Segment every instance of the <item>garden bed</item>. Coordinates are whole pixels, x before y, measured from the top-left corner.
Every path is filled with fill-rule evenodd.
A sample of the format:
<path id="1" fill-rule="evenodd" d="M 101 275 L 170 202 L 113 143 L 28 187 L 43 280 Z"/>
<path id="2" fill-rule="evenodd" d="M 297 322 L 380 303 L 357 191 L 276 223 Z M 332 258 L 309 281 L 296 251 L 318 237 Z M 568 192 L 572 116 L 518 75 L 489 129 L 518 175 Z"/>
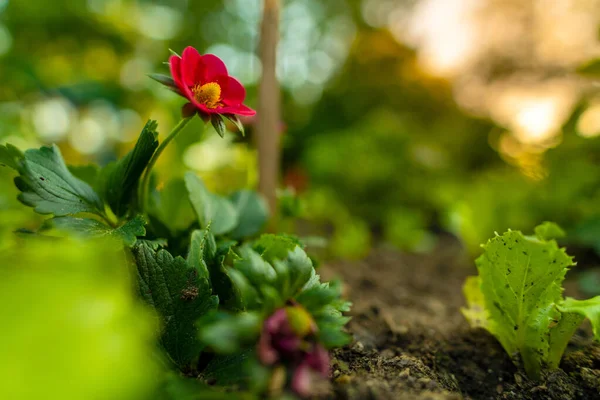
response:
<path id="1" fill-rule="evenodd" d="M 530 381 L 522 370 L 516 367 L 494 337 L 483 329 L 471 329 L 459 310 L 464 304 L 462 286 L 466 276 L 475 274 L 474 264 L 466 257 L 456 242 L 449 238 L 442 241 L 439 247 L 428 255 L 409 255 L 386 249 L 378 249 L 363 261 L 332 263 L 321 271 L 326 278 L 337 276 L 342 278 L 347 288 L 347 295 L 354 304 L 349 328 L 355 339 L 353 344 L 336 352 L 333 363 L 333 391 L 338 399 L 506 399 L 600 399 L 600 345 L 592 340 L 591 328 L 586 324 L 576 332 L 561 363 L 561 369 L 545 375 L 540 382 Z M 567 285 L 567 294 L 576 295 L 572 289 L 573 285 Z"/>

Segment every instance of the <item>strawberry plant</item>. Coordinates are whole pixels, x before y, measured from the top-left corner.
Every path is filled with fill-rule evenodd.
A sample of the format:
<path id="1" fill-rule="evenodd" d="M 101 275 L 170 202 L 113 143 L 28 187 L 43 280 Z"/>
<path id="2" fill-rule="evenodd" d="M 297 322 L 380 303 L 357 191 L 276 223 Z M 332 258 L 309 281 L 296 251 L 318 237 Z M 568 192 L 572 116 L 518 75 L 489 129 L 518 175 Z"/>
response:
<path id="1" fill-rule="evenodd" d="M 562 356 L 570 339 L 586 317 L 590 320 L 596 340 L 600 340 L 600 296 L 587 300 L 578 300 L 562 296 L 562 283 L 568 270 L 575 265 L 572 258 L 553 240 L 564 235 L 563 231 L 555 224 L 547 222 L 536 228 L 534 236 L 527 236 L 518 231 L 509 231 L 491 239 L 483 246 L 484 252 L 476 261 L 479 275 L 467 279 L 463 290 L 469 307 L 462 311 L 472 326 L 484 328 L 494 335 L 511 356 L 519 356 L 528 375 L 535 379 L 539 378 L 542 370 L 558 368 Z"/>
<path id="2" fill-rule="evenodd" d="M 182 183 L 168 184 L 160 191 L 153 187 L 153 168 L 164 149 L 196 114 L 212 125 L 220 136 L 225 135 L 227 119 L 244 132 L 236 115 L 253 115 L 254 111 L 243 104 L 246 89 L 234 78 L 229 76 L 223 62 L 214 55 L 201 55 L 189 46 L 181 57 L 173 53 L 169 60 L 171 76 L 155 75 L 150 76 L 190 101 L 183 108 L 181 121 L 163 142 L 159 144 L 157 122 L 150 121 L 145 125 L 134 148 L 120 160 L 102 167 L 94 166 L 86 174 L 66 164 L 57 145 L 22 151 L 11 145 L 0 146 L 0 164 L 15 170 L 20 202 L 49 217 L 36 232 L 28 231 L 31 240 L 49 237 L 58 245 L 68 247 L 72 237 L 91 242 L 98 238 L 108 238 L 127 254 L 140 298 L 153 309 L 158 319 L 160 347 L 172 372 L 160 398 L 177 398 L 176 393 L 199 393 L 196 377 L 224 386 L 273 395 L 291 393 L 303 397 L 312 395 L 315 381 L 328 376 L 329 362 L 327 350 L 347 344 L 350 338 L 342 329 L 349 318 L 343 316 L 350 304 L 341 299 L 340 284 L 322 282 L 298 237 L 282 234 L 261 234 L 269 216 L 265 201 L 251 190 L 238 191 L 227 197 L 212 193 L 197 174 L 187 173 Z M 179 211 L 188 202 L 192 216 L 181 224 Z"/>

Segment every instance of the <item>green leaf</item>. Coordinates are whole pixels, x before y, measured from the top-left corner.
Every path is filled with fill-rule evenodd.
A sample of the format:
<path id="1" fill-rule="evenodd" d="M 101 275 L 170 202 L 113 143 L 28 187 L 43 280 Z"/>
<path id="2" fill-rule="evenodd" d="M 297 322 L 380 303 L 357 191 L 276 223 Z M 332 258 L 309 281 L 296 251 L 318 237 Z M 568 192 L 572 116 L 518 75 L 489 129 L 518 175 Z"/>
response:
<path id="1" fill-rule="evenodd" d="M 46 240 L 30 238 L 3 250 L 0 271 L 0 314 L 2 328 L 0 374 L 3 378 L 0 387 L 0 398 L 5 400 L 58 399 L 148 399 L 155 387 L 156 378 L 161 372 L 153 355 L 156 338 L 156 318 L 131 291 L 131 278 L 124 252 L 105 241 L 64 239 Z"/>
<path id="2" fill-rule="evenodd" d="M 242 258 L 234 262 L 234 268 L 245 276 L 251 284 L 258 287 L 263 284 L 273 283 L 277 277 L 276 270 L 257 253 L 248 247 L 245 247 L 239 250 Z"/>
<path id="3" fill-rule="evenodd" d="M 34 207 L 35 211 L 41 214 L 53 214 L 57 216 L 63 216 L 81 213 L 88 213 L 103 215 L 103 206 L 98 196 L 88 184 L 77 178 L 70 173 L 57 146 L 26 150 L 24 157 L 18 169 L 20 175 L 14 179 L 18 189 L 22 192 L 18 197 L 20 201 L 26 205 Z"/>
<path id="4" fill-rule="evenodd" d="M 570 340 L 585 318 L 584 316 L 569 312 L 563 312 L 558 319 L 554 321 L 550 328 L 549 347 L 549 352 L 547 360 L 547 367 L 550 369 L 557 369 L 563 354 Z"/>
<path id="5" fill-rule="evenodd" d="M 146 221 L 140 214 L 117 228 L 113 228 L 100 221 L 89 218 L 80 218 L 67 216 L 65 217 L 55 217 L 47 222 L 57 229 L 70 232 L 77 235 L 90 238 L 97 238 L 101 237 L 116 238 L 122 241 L 126 246 L 131 247 L 136 243 L 138 236 L 145 236 L 146 232 L 145 227 Z"/>
<path id="6" fill-rule="evenodd" d="M 255 343 L 260 333 L 263 321 L 260 315 L 256 313 L 246 312 L 240 313 L 235 315 L 221 312 L 216 312 L 207 315 L 199 320 L 197 324 L 199 328 L 198 334 L 200 339 L 203 344 L 209 347 L 214 351 L 221 354 L 231 354 L 239 351 L 247 345 Z"/>
<path id="7" fill-rule="evenodd" d="M 187 258 L 187 263 L 198 271 L 198 275 L 200 279 L 210 279 L 208 268 L 205 259 L 207 257 L 208 247 L 211 241 L 214 242 L 214 238 L 208 229 L 206 230 L 196 230 L 192 232 L 190 247 Z"/>
<path id="8" fill-rule="evenodd" d="M 572 313 L 577 314 L 590 320 L 596 340 L 600 340 L 600 295 L 587 300 L 578 300 L 571 298 L 566 298 L 559 306 L 560 311 L 567 313 Z"/>
<path id="9" fill-rule="evenodd" d="M 151 201 L 152 209 L 152 213 L 158 217 L 162 223 L 166 225 L 170 231 L 185 230 L 190 226 L 190 222 L 195 219 L 195 213 L 190 203 L 182 200 L 188 197 L 188 192 L 184 180 L 180 178 L 169 180 L 163 188 L 156 192 Z"/>
<path id="10" fill-rule="evenodd" d="M 243 136 L 245 136 L 245 129 L 238 116 L 233 114 L 223 114 L 223 116 L 233 123 Z"/>
<path id="11" fill-rule="evenodd" d="M 254 380 L 260 377 L 260 370 L 266 370 L 263 366 L 257 362 L 254 348 L 249 348 L 234 354 L 226 355 L 218 355 L 212 359 L 203 372 L 203 379 L 212 380 L 218 385 L 225 386 L 230 386 L 235 385 L 245 387 L 254 388 L 255 383 Z M 292 400 L 285 398 L 281 398 L 281 400 Z M 259 377 L 256 376 L 256 372 L 259 372 Z M 269 373 L 267 379 L 271 376 Z"/>
<path id="12" fill-rule="evenodd" d="M 476 261 L 481 281 L 481 292 L 484 297 L 485 307 L 489 314 L 489 331 L 494 334 L 509 354 L 520 353 L 528 375 L 534 378 L 538 377 L 542 366 L 549 358 L 549 343 L 552 325 L 560 321 L 560 314 L 556 307 L 562 300 L 561 285 L 568 268 L 574 264 L 571 258 L 560 248 L 554 240 L 543 240 L 532 237 L 527 237 L 517 231 L 509 231 L 503 235 L 492 238 L 484 247 L 484 252 Z"/>
<path id="13" fill-rule="evenodd" d="M 471 326 L 475 328 L 478 327 L 489 329 L 489 318 L 487 310 L 485 308 L 485 299 L 481 290 L 481 280 L 479 276 L 468 276 L 463 287 L 463 291 L 467 304 L 466 308 L 461 308 L 462 313 L 468 321 Z"/>
<path id="14" fill-rule="evenodd" d="M 226 126 L 221 115 L 217 114 L 212 114 L 210 121 L 216 132 L 223 138 L 225 134 L 226 130 Z"/>
<path id="15" fill-rule="evenodd" d="M 255 235 L 263 228 L 267 221 L 269 216 L 268 206 L 262 197 L 256 192 L 248 190 L 234 192 L 230 198 L 239 216 L 238 223 L 234 230 L 230 234 L 231 237 L 238 239 L 249 237 Z"/>
<path id="16" fill-rule="evenodd" d="M 14 146 L 10 144 L 0 145 L 0 166 L 6 166 L 13 169 L 18 170 L 20 165 L 21 161 L 24 157 L 23 153 L 19 149 Z"/>
<path id="17" fill-rule="evenodd" d="M 149 120 L 144 127 L 134 148 L 124 157 L 114 164 L 110 165 L 104 173 L 103 188 L 104 197 L 115 214 L 120 217 L 126 214 L 130 206 L 135 199 L 139 180 L 156 150 L 158 145 L 157 121 Z"/>
<path id="18" fill-rule="evenodd" d="M 218 300 L 216 296 L 212 296 L 208 281 L 199 277 L 196 269 L 189 266 L 183 258 L 179 257 L 175 258 L 165 250 L 156 251 L 143 242 L 133 248 L 138 271 L 138 280 L 141 294 L 145 301 L 155 308 L 162 318 L 164 325 L 161 342 L 164 347 L 175 363 L 181 368 L 187 365 L 198 356 L 202 346 L 197 337 L 197 330 L 195 323 L 200 317 L 217 308 Z"/>
<path id="19" fill-rule="evenodd" d="M 562 238 L 566 236 L 565 232 L 555 223 L 547 221 L 536 227 L 534 231 L 536 236 L 541 240 L 546 240 L 557 239 Z"/>
<path id="20" fill-rule="evenodd" d="M 351 342 L 352 337 L 344 332 L 344 327 L 350 319 L 342 314 L 350 310 L 351 303 L 346 301 L 341 298 L 342 295 L 341 284 L 338 280 L 333 282 L 321 283 L 301 292 L 296 298 L 296 301 L 304 307 L 312 316 L 318 328 L 317 333 L 319 340 L 325 347 L 330 349 L 343 346 Z"/>
<path id="21" fill-rule="evenodd" d="M 152 74 L 148 74 L 148 77 L 166 86 L 172 87 L 173 88 L 177 88 L 177 86 L 173 78 L 170 76 L 162 74 L 154 73 L 150 73 Z"/>
<path id="22" fill-rule="evenodd" d="M 195 378 L 184 377 L 172 372 L 170 372 L 160 388 L 156 391 L 151 399 L 160 400 L 253 400 L 258 398 L 254 395 L 242 392 L 221 391 L 217 388 L 209 386 Z"/>
<path id="23" fill-rule="evenodd" d="M 79 166 L 68 165 L 69 171 L 77 178 L 85 182 L 95 189 L 98 189 L 100 170 L 98 166 L 93 164 L 87 165 L 77 165 Z"/>
<path id="24" fill-rule="evenodd" d="M 284 234 L 262 234 L 259 239 L 254 242 L 253 248 L 266 260 L 270 262 L 277 259 L 281 260 L 286 258 L 289 252 L 295 249 L 296 246 L 301 246 L 301 242 L 296 238 L 292 236 Z"/>
<path id="25" fill-rule="evenodd" d="M 185 176 L 185 182 L 189 194 L 189 198 L 199 220 L 200 226 L 204 228 L 210 223 L 211 225 L 211 230 L 215 235 L 219 235 L 227 233 L 234 229 L 238 223 L 238 214 L 232 203 L 227 199 L 209 192 L 201 179 L 192 173 L 188 172 Z"/>
<path id="26" fill-rule="evenodd" d="M 294 250 L 289 253 L 286 261 L 288 265 L 289 272 L 290 290 L 293 294 L 304 287 L 314 273 L 313 265 L 311 260 L 305 252 L 297 245 Z"/>

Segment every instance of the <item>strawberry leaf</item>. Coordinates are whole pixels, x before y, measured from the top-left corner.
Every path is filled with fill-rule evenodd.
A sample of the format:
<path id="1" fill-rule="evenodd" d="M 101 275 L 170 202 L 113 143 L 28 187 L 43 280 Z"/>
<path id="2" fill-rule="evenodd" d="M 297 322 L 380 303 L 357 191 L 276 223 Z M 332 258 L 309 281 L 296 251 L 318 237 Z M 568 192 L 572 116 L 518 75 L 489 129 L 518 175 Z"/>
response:
<path id="1" fill-rule="evenodd" d="M 106 237 L 121 239 L 125 245 L 129 247 L 133 246 L 136 242 L 138 237 L 145 236 L 146 232 L 145 227 L 146 222 L 143 217 L 139 215 L 117 228 L 113 228 L 97 220 L 89 218 L 80 218 L 67 216 L 65 217 L 55 217 L 47 222 L 56 229 L 67 231 L 79 236 L 91 238 Z"/>
<path id="2" fill-rule="evenodd" d="M 13 169 L 18 170 L 21 161 L 24 157 L 23 153 L 18 149 L 14 146 L 9 144 L 4 145 L 0 145 L 0 166 L 6 166 Z"/>
<path id="3" fill-rule="evenodd" d="M 57 146 L 27 150 L 18 166 L 19 176 L 15 178 L 15 183 L 18 189 L 22 192 L 18 197 L 23 204 L 34 207 L 35 211 L 41 214 L 53 214 L 57 216 L 72 215 L 85 212 L 99 215 L 103 215 L 103 206 L 98 196 L 88 184 L 77 178 L 70 172 L 65 163 Z"/>
<path id="4" fill-rule="evenodd" d="M 238 223 L 234 230 L 230 233 L 230 237 L 238 239 L 250 237 L 258 233 L 263 228 L 267 221 L 269 216 L 268 206 L 262 197 L 256 192 L 248 190 L 234 192 L 230 199 L 239 216 Z"/>
<path id="5" fill-rule="evenodd" d="M 259 239 L 255 241 L 253 247 L 265 260 L 270 261 L 277 259 L 282 259 L 286 258 L 289 252 L 293 250 L 296 246 L 300 246 L 301 244 L 299 240 L 293 236 L 282 234 L 262 234 Z"/>
<path id="6" fill-rule="evenodd" d="M 209 192 L 202 180 L 192 173 L 185 174 L 185 182 L 189 194 L 189 198 L 198 218 L 201 227 L 204 228 L 211 224 L 211 230 L 214 235 L 221 235 L 229 232 L 235 228 L 238 223 L 239 215 L 232 203 L 228 199 Z"/>
<path id="7" fill-rule="evenodd" d="M 216 246 L 212 235 L 209 230 L 197 230 L 193 232 L 192 231 L 190 248 L 188 253 L 187 260 L 188 265 L 197 270 L 200 279 L 209 279 L 209 274 L 208 267 L 205 260 L 210 253 L 210 249 L 211 247 L 215 248 Z"/>
<path id="8" fill-rule="evenodd" d="M 144 127 L 134 148 L 124 157 L 115 163 L 108 166 L 103 172 L 103 191 L 104 197 L 114 213 L 119 217 L 125 215 L 134 201 L 136 196 L 136 190 L 140 179 L 150 160 L 158 147 L 158 140 L 157 125 L 156 121 L 149 120 Z"/>
<path id="9" fill-rule="evenodd" d="M 136 261 L 138 273 L 138 279 L 141 295 L 147 303 L 154 307 L 162 318 L 164 326 L 162 334 L 161 343 L 176 364 L 181 368 L 187 365 L 198 356 L 203 347 L 197 338 L 196 320 L 212 310 L 216 310 L 218 303 L 218 297 L 212 296 L 208 280 L 200 277 L 196 268 L 191 267 L 182 257 L 174 257 L 165 250 L 155 251 L 143 241 L 134 247 L 133 252 Z"/>

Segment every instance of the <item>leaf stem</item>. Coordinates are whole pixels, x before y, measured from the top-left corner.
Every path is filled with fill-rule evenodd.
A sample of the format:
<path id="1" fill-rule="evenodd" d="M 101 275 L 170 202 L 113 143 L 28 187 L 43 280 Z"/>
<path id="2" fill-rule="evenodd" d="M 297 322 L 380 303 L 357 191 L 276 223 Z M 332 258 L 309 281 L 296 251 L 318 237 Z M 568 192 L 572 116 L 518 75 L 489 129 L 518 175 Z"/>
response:
<path id="1" fill-rule="evenodd" d="M 145 212 L 147 204 L 147 198 L 149 190 L 149 183 L 152 171 L 152 170 L 162 153 L 171 141 L 179 134 L 192 118 L 191 117 L 181 119 L 179 123 L 175 126 L 165 140 L 160 145 L 152 157 L 146 169 L 139 188 L 139 209 Z"/>

